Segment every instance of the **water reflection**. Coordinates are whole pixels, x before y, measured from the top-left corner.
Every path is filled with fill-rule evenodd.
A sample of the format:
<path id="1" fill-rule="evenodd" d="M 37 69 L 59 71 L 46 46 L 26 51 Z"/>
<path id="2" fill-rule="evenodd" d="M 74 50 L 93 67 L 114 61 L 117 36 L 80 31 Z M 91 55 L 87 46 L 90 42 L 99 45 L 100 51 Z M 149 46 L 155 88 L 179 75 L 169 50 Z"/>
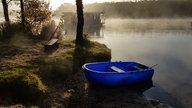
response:
<path id="1" fill-rule="evenodd" d="M 153 81 L 144 81 L 146 82 L 142 82 L 137 84 L 126 86 L 117 86 L 115 87 L 111 86 L 107 86 L 97 85 L 89 84 L 88 88 L 89 92 L 98 91 L 96 92 L 106 90 L 108 91 L 113 90 L 117 92 L 122 91 L 120 90 L 124 90 L 127 91 L 132 92 L 141 96 L 142 96 L 143 92 L 144 92 L 149 89 L 153 87 Z"/>
<path id="2" fill-rule="evenodd" d="M 113 25 L 107 21 L 106 22 L 104 36 L 104 38 L 91 39 L 105 44 L 112 49 L 112 61 L 135 61 L 151 66 L 155 64 L 159 64 L 155 69 L 155 73 L 152 81 L 159 85 L 157 89 L 152 89 L 150 97 L 156 99 L 157 95 L 158 95 L 160 101 L 166 97 L 161 93 L 166 93 L 170 94 L 169 97 L 173 97 L 186 107 L 191 108 L 192 106 L 192 78 L 191 80 L 192 72 L 192 68 L 191 66 L 192 62 L 191 57 L 192 59 L 192 42 L 191 44 L 192 36 L 192 30 L 190 30 L 189 20 L 173 20 L 175 19 L 170 20 L 168 29 L 167 27 L 163 28 L 162 25 L 166 24 L 167 20 L 164 23 L 164 19 L 156 23 L 157 25 L 152 25 L 155 27 L 159 24 L 161 24 L 161 29 L 136 29 L 129 27 L 130 22 L 134 22 L 134 20 L 124 20 L 119 22 L 115 19 L 114 21 L 110 20 L 112 22 L 117 22 Z M 139 19 L 141 26 L 147 26 L 151 21 L 147 20 L 141 23 Z M 157 94 L 153 94 L 159 88 L 165 91 Z M 166 102 L 169 104 L 170 101 L 175 101 L 172 103 L 179 103 L 172 98 L 168 98 L 171 100 Z M 138 23 L 138 25 L 134 25 L 139 27 L 139 23 L 135 19 L 135 24 Z M 171 29 L 171 24 L 175 26 Z M 181 27 L 183 29 L 177 29 Z M 117 25 L 122 25 L 120 26 Z M 147 95 L 149 94 L 144 94 Z"/>
<path id="3" fill-rule="evenodd" d="M 84 33 L 87 33 L 90 37 L 94 38 L 92 37 L 97 38 L 103 38 L 104 36 L 104 27 L 102 26 L 93 26 L 91 27 L 85 27 L 84 29 Z"/>
<path id="4" fill-rule="evenodd" d="M 102 26 L 85 26 L 84 29 L 84 34 L 88 34 L 90 36 L 88 37 L 97 38 L 103 38 L 104 36 L 104 27 Z M 75 36 L 76 34 L 76 26 L 71 26 L 66 28 L 65 29 L 67 37 L 68 36 Z"/>
<path id="5" fill-rule="evenodd" d="M 158 84 L 153 84 L 156 86 L 148 90 L 143 93 L 146 97 L 147 98 L 151 99 L 151 96 L 154 100 L 154 98 L 161 101 L 163 103 L 167 103 L 174 108 L 185 108 L 180 101 L 181 100 L 179 100 L 175 97 L 174 97 L 169 93 L 165 90 L 161 88 Z"/>
<path id="6" fill-rule="evenodd" d="M 144 98 L 141 96 L 143 96 L 143 92 L 153 87 L 153 83 L 152 81 L 148 81 L 148 82 L 141 83 L 136 85 L 127 87 L 128 86 L 120 87 L 109 87 L 96 85 L 92 85 L 88 86 L 88 97 L 93 99 L 94 100 L 98 103 L 99 103 L 103 106 L 108 108 L 109 107 L 117 107 L 119 108 L 123 106 L 124 107 L 130 107 L 130 105 L 134 104 L 138 106 L 143 104 L 140 103 L 143 102 L 144 104 Z"/>

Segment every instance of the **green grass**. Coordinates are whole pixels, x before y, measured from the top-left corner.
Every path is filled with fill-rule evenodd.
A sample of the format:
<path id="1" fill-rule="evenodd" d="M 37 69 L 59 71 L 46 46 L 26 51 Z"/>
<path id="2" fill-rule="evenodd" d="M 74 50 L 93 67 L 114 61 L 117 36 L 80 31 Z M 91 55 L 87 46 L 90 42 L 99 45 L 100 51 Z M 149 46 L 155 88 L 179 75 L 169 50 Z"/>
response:
<path id="1" fill-rule="evenodd" d="M 55 56 L 49 56 L 51 55 L 44 56 L 41 60 L 38 65 L 40 66 L 39 71 L 40 74 L 42 78 L 48 81 L 57 82 L 57 83 L 61 82 L 67 78 L 68 76 L 72 75 L 80 70 L 83 64 L 89 62 L 108 61 L 111 59 L 111 50 L 107 48 L 104 44 L 101 44 L 97 42 L 92 42 L 87 40 L 87 41 L 84 46 L 76 45 L 75 47 L 74 41 L 66 41 L 63 43 L 61 43 L 66 45 L 64 46 L 69 46 L 74 48 L 66 50 L 64 53 L 61 53 Z"/>
<path id="2" fill-rule="evenodd" d="M 90 45 L 87 50 L 88 60 L 87 59 L 88 63 L 90 60 L 91 62 L 95 61 L 99 62 L 97 61 L 109 61 L 111 58 L 111 50 L 110 49 L 106 47 L 106 45 L 98 43 L 99 42 L 91 42 Z"/>
<path id="3" fill-rule="evenodd" d="M 47 90 L 47 88 L 42 82 L 40 78 L 36 75 L 31 73 L 25 72 L 26 73 L 16 72 L 0 72 L 0 94 L 4 96 L 11 96 L 9 97 L 15 100 L 13 101 L 24 102 L 36 102 L 43 98 L 46 94 Z"/>
<path id="4" fill-rule="evenodd" d="M 63 56 L 62 55 L 57 57 L 47 57 L 43 59 L 42 60 L 39 65 L 40 66 L 39 68 L 39 72 L 42 78 L 43 78 L 50 81 L 57 82 L 65 79 L 70 75 L 72 74 L 72 65 L 73 65 L 72 61 L 72 57 L 69 55 L 67 54 Z"/>
<path id="5" fill-rule="evenodd" d="M 81 70 L 81 68 L 84 63 L 98 61 L 109 61 L 111 58 L 111 50 L 107 48 L 104 44 L 101 44 L 97 42 L 92 42 L 87 40 L 84 46 L 75 45 L 74 40 L 69 40 L 71 41 L 65 41 L 60 44 L 65 46 L 63 48 L 63 52 L 62 49 L 59 53 L 53 54 L 51 53 L 47 54 L 40 52 L 41 48 L 44 48 L 40 45 L 35 48 L 38 49 L 40 56 L 36 56 L 39 57 L 34 59 L 33 54 L 33 53 L 27 54 L 22 54 L 13 57 L 17 58 L 15 62 L 13 58 L 13 60 L 10 64 L 4 65 L 8 68 L 2 72 L 0 72 L 0 97 L 4 96 L 12 98 L 15 102 L 24 103 L 33 103 L 28 105 L 38 105 L 37 103 L 44 100 L 44 99 L 49 98 L 49 90 L 50 88 L 54 88 L 54 84 L 61 84 L 65 81 L 64 80 L 71 76 L 76 72 L 82 71 Z"/>

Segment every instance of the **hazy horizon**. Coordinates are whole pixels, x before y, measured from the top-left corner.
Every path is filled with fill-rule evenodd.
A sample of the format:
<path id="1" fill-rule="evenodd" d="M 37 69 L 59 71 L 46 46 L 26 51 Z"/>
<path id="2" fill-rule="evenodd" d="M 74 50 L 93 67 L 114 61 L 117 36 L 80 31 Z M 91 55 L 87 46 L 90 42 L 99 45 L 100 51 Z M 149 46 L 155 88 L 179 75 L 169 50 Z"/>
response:
<path id="1" fill-rule="evenodd" d="M 107 2 L 126 2 L 127 1 L 128 2 L 133 1 L 131 2 L 144 1 L 142 0 L 82 0 L 84 4 L 100 3 Z M 65 3 L 68 3 L 75 4 L 76 1 L 74 0 L 66 1 L 64 0 L 59 2 L 56 0 L 46 0 L 50 2 L 50 7 L 54 10 L 55 10 L 60 6 Z M 10 6 L 9 7 L 9 8 L 14 9 L 19 7 L 17 6 L 12 5 Z M 0 12 L 2 12 L 3 11 L 2 4 L 0 1 Z"/>

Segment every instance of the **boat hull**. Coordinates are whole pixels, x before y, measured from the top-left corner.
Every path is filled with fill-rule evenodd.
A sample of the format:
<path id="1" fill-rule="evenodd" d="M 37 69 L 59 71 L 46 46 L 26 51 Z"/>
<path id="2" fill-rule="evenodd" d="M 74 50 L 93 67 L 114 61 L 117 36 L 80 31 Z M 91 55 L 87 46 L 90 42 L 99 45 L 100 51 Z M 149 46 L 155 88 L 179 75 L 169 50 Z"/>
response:
<path id="1" fill-rule="evenodd" d="M 83 66 L 84 73 L 88 81 L 92 84 L 106 85 L 113 86 L 130 85 L 146 81 L 152 80 L 152 77 L 154 73 L 154 69 L 151 68 L 135 62 L 98 62 L 96 63 L 88 63 L 84 65 Z M 116 72 L 108 67 L 113 66 L 114 66 L 126 71 L 120 72 Z M 139 67 L 143 67 L 141 68 L 132 68 L 136 66 Z"/>

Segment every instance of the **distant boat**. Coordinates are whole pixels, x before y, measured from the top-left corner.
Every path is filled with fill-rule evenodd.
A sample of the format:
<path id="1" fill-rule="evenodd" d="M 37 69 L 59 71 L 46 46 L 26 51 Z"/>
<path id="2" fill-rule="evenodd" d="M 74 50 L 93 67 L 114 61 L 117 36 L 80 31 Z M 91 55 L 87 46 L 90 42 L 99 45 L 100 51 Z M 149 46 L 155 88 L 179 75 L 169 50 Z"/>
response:
<path id="1" fill-rule="evenodd" d="M 83 65 L 83 67 L 84 73 L 88 81 L 92 84 L 102 85 L 113 86 L 131 85 L 143 82 L 152 80 L 152 77 L 154 73 L 154 69 L 152 67 L 146 66 L 142 64 L 135 62 L 96 62 L 94 63 L 87 63 Z"/>

